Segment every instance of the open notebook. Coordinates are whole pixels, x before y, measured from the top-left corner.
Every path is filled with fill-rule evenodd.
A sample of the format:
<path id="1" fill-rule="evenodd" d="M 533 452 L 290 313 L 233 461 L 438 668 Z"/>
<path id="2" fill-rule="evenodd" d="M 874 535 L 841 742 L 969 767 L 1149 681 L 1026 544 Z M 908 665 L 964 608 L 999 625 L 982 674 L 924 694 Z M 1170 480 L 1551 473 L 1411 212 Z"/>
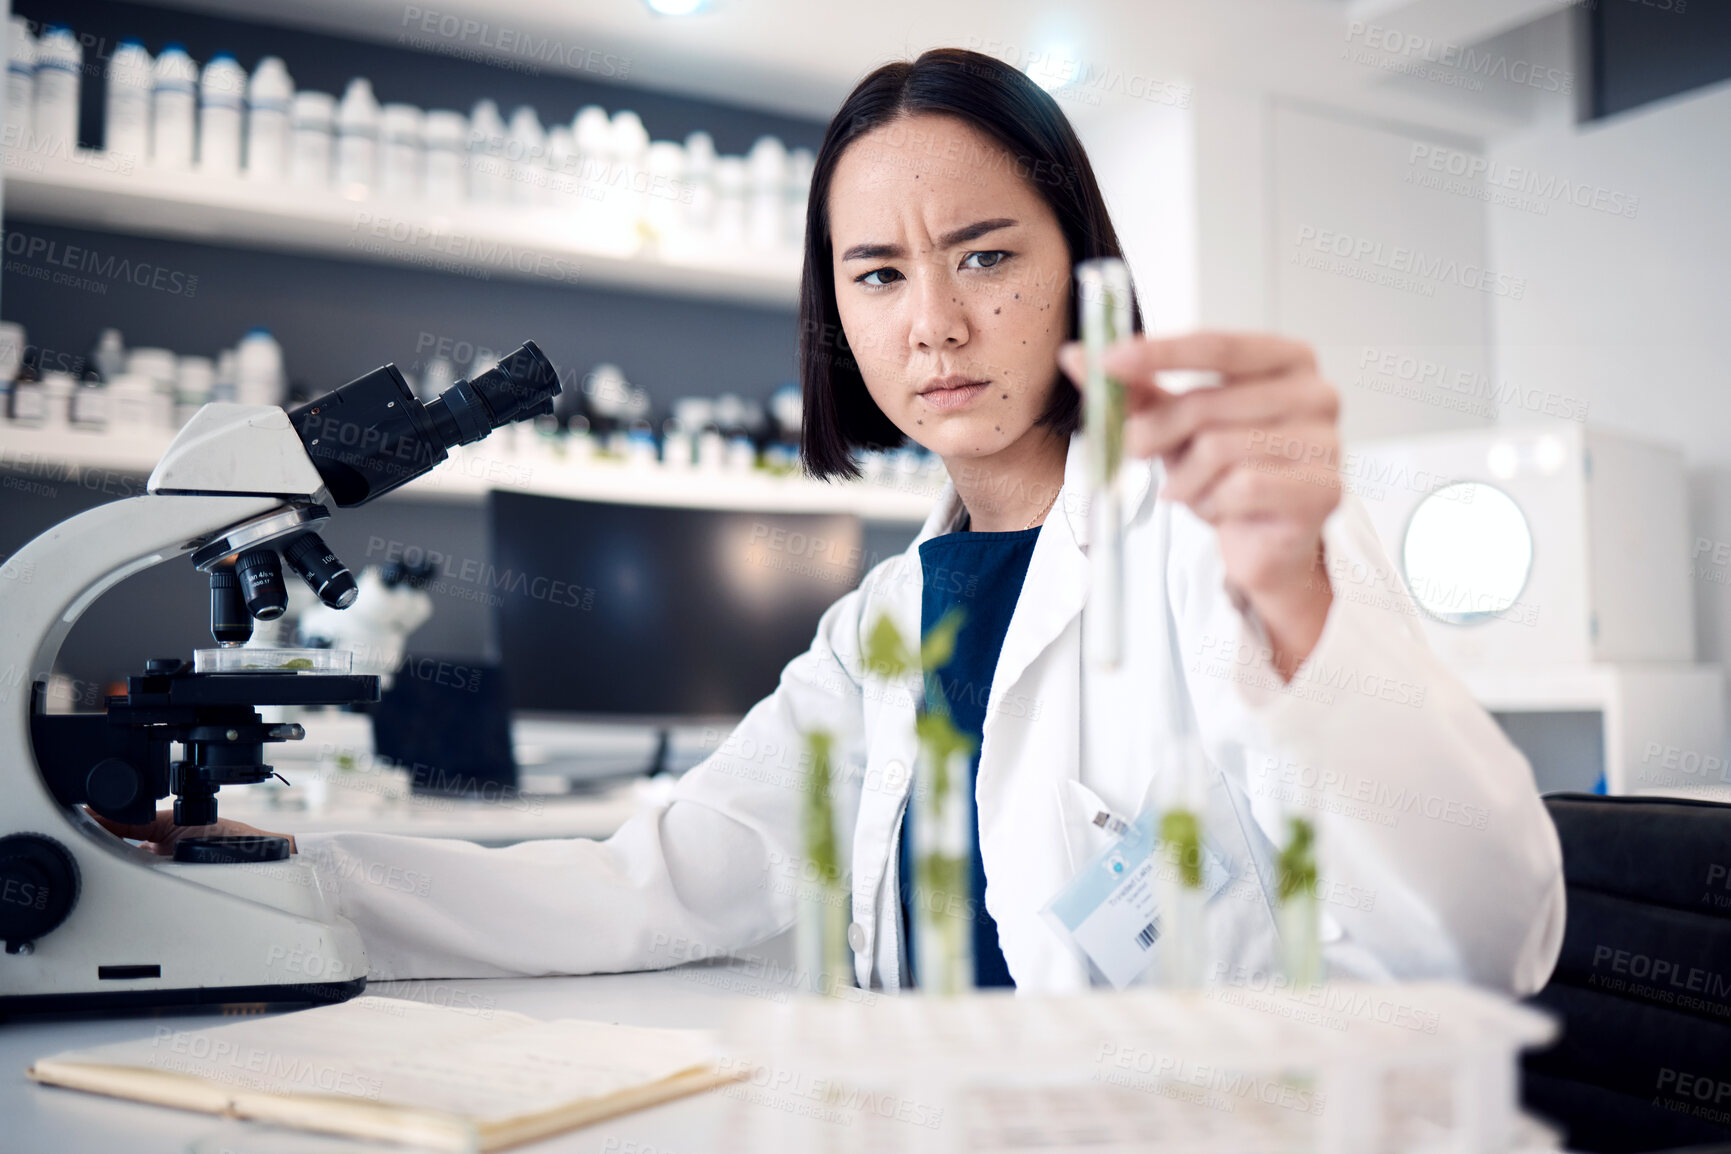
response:
<path id="1" fill-rule="evenodd" d="M 344 1003 L 193 1031 L 157 1027 L 152 1037 L 42 1057 L 28 1072 L 37 1081 L 151 1103 L 310 1130 L 459 1151 L 492 1151 L 534 1140 L 596 1120 L 715 1086 L 740 1076 L 708 1032 L 634 1027 L 579 1020 L 542 1021 L 517 1013 L 442 1006 L 401 999 L 365 996 Z"/>

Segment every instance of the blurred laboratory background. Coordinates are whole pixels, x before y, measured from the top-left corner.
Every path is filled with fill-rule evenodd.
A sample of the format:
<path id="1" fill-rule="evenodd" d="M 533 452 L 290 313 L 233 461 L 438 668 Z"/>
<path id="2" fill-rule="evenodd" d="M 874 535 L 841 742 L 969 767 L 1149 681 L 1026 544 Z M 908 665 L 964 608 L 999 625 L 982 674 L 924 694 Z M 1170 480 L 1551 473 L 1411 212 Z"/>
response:
<path id="1" fill-rule="evenodd" d="M 299 403 L 389 361 L 429 398 L 532 336 L 567 383 L 556 414 L 497 434 L 397 493 L 333 521 L 326 536 L 375 593 L 353 623 L 302 605 L 282 625 L 302 642 L 353 645 L 396 679 L 362 755 L 394 766 L 461 752 L 471 777 L 555 791 L 698 759 L 806 644 L 821 609 L 911 540 L 944 479 L 940 463 L 915 449 L 869 455 L 860 482 L 825 486 L 797 475 L 796 303 L 808 182 L 829 113 L 874 65 L 947 44 L 1010 60 L 1050 91 L 1090 149 L 1154 332 L 1210 326 L 1281 331 L 1311 341 L 1342 396 L 1346 483 L 1369 507 L 1433 643 L 1523 747 L 1546 789 L 1724 789 L 1727 777 L 1723 662 L 1731 645 L 1731 396 L 1723 352 L 1725 270 L 1731 267 L 1731 14 L 1710 3 L 1136 1 L 1085 6 L 496 1 L 431 7 L 372 0 L 15 1 L 8 26 L 0 345 L 0 557 L 83 507 L 134 494 L 179 426 L 204 402 Z M 207 589 L 180 565 L 133 575 L 83 616 L 62 653 L 62 697 L 86 707 L 143 660 L 204 644 Z M 448 713 L 449 697 L 492 720 L 438 738 L 414 720 Z M 1371 596 L 1369 575 L 1334 574 L 1338 596 Z"/>

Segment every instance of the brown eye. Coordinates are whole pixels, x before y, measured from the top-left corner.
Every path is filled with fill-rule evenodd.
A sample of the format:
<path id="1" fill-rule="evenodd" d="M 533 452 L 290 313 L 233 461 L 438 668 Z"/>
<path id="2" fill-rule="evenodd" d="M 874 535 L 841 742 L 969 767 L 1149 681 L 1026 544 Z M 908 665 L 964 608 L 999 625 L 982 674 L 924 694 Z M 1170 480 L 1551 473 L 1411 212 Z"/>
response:
<path id="1" fill-rule="evenodd" d="M 886 267 L 872 270 L 855 278 L 856 283 L 866 284 L 875 287 L 884 287 L 890 281 L 876 280 L 869 279 L 875 277 L 886 276 L 892 279 L 901 279 L 901 274 L 892 268 Z"/>

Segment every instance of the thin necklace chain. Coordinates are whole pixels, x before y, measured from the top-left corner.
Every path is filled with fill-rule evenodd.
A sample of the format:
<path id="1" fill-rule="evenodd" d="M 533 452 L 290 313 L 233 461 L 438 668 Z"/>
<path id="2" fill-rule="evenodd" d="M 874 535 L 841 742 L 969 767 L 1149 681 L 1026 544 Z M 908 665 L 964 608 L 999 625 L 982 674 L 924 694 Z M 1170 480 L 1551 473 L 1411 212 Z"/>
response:
<path id="1" fill-rule="evenodd" d="M 1058 492 L 1056 489 L 1052 498 L 1042 510 L 1024 526 L 1024 531 L 1033 528 L 1051 509 L 1055 503 Z"/>

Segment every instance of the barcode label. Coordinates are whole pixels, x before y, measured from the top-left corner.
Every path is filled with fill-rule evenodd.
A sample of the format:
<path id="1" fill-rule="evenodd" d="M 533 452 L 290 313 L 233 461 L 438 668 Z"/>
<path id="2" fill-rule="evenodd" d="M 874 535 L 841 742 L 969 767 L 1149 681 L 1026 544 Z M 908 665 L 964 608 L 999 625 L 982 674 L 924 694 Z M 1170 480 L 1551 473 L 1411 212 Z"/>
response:
<path id="1" fill-rule="evenodd" d="M 1107 811 L 1098 811 L 1091 823 L 1114 834 L 1122 834 L 1128 830 L 1129 826 L 1123 819 L 1114 816 Z"/>
<path id="2" fill-rule="evenodd" d="M 1151 922 L 1137 934 L 1136 941 L 1139 947 L 1144 950 L 1149 949 L 1157 937 L 1156 923 Z"/>

